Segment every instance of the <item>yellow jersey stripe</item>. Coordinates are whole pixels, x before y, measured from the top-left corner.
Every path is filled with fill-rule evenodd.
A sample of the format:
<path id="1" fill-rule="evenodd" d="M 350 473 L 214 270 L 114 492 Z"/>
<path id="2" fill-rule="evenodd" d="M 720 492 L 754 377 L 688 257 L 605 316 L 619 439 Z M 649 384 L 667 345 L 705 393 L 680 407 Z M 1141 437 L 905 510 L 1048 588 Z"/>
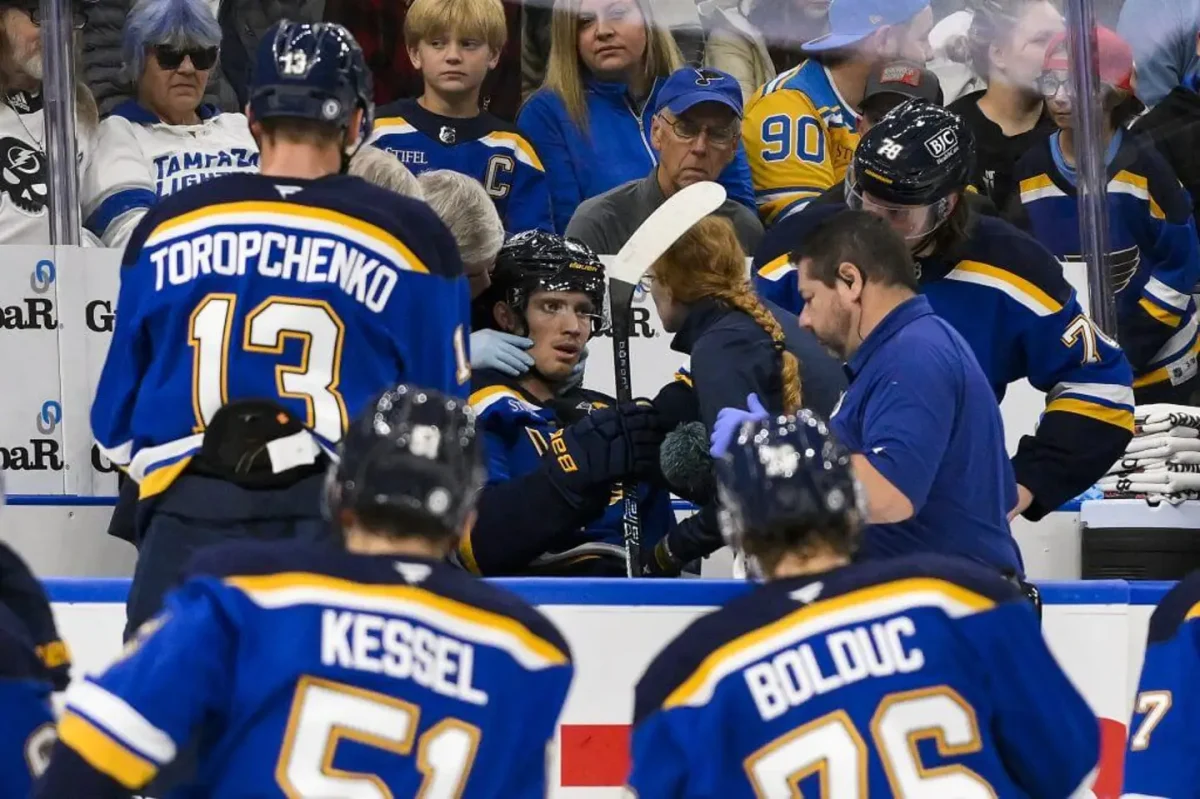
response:
<path id="1" fill-rule="evenodd" d="M 1135 389 L 1162 382 L 1169 380 L 1171 376 L 1168 368 L 1173 364 L 1168 364 L 1135 378 L 1132 385 Z M 1190 350 L 1190 355 L 1200 357 L 1200 338 L 1197 338 Z"/>
<path id="2" fill-rule="evenodd" d="M 988 264 L 975 261 L 961 261 L 955 267 L 966 272 L 984 275 L 1004 282 L 1045 308 L 1051 313 L 1056 313 L 1062 310 L 1063 306 L 1035 284 L 1013 273 Z"/>
<path id="3" fill-rule="evenodd" d="M 376 118 L 374 125 L 375 129 L 388 126 L 412 126 L 403 117 L 397 116 L 391 117 Z"/>
<path id="4" fill-rule="evenodd" d="M 1190 620 L 1197 617 L 1200 617 L 1200 602 L 1195 603 L 1188 611 L 1185 616 L 1185 620 Z"/>
<path id="5" fill-rule="evenodd" d="M 871 617 L 917 606 L 927 606 L 941 604 L 953 604 L 977 612 L 993 608 L 996 603 L 987 597 L 948 581 L 936 578 L 909 578 L 864 588 L 827 600 L 804 606 L 772 623 L 734 639 L 712 652 L 689 677 L 680 684 L 664 701 L 663 710 L 688 704 L 698 697 L 710 693 L 716 683 L 737 668 L 749 664 L 773 651 L 754 652 L 760 644 L 772 644 L 772 640 L 792 632 L 794 628 L 826 620 L 837 626 L 857 620 L 845 618 L 846 612 L 868 605 L 893 599 L 900 600 L 899 607 L 880 607 Z M 810 634 L 816 634 L 820 629 L 813 629 Z"/>
<path id="6" fill-rule="evenodd" d="M 527 140 L 517 133 L 506 131 L 494 131 L 483 138 L 499 140 L 510 143 L 525 156 L 529 164 L 539 171 L 544 172 L 545 169 L 536 152 Z"/>
<path id="7" fill-rule="evenodd" d="M 536 635 L 521 623 L 507 616 L 482 609 L 414 586 L 404 585 L 376 585 L 364 584 L 320 574 L 301 572 L 290 572 L 260 576 L 228 577 L 225 582 L 247 594 L 254 601 L 274 606 L 327 603 L 335 605 L 347 604 L 355 598 L 388 600 L 404 604 L 422 606 L 470 624 L 509 636 L 549 665 L 564 665 L 568 658 L 555 645 Z"/>
<path id="8" fill-rule="evenodd" d="M 524 400 L 518 392 L 505 386 L 488 386 L 472 393 L 469 398 L 468 403 L 477 415 L 481 414 L 498 401 L 505 399 L 514 399 L 524 403 Z"/>
<path id="9" fill-rule="evenodd" d="M 1182 320 L 1182 316 L 1177 314 L 1171 313 L 1165 310 L 1158 305 L 1144 297 L 1139 300 L 1139 306 L 1148 314 L 1158 321 L 1172 328 L 1178 327 Z"/>
<path id="10" fill-rule="evenodd" d="M 759 276 L 774 281 L 795 268 L 790 262 L 788 254 L 784 254 L 777 257 L 761 267 L 758 272 Z"/>
<path id="11" fill-rule="evenodd" d="M 126 748 L 82 716 L 67 711 L 59 722 L 57 730 L 59 739 L 74 750 L 94 768 L 115 780 L 128 789 L 136 790 L 147 784 L 157 774 L 157 767 L 151 762 Z"/>
<path id="12" fill-rule="evenodd" d="M 1054 183 L 1048 175 L 1044 174 L 1039 175 L 1020 181 L 1019 187 L 1019 191 L 1023 193 L 1025 192 L 1053 187 Z"/>
<path id="13" fill-rule="evenodd" d="M 681 371 L 677 371 L 674 375 L 674 381 L 683 383 L 690 388 L 694 387 L 692 377 L 688 373 Z"/>
<path id="14" fill-rule="evenodd" d="M 1134 431 L 1134 417 L 1131 409 L 1119 409 L 1073 397 L 1063 397 L 1054 400 L 1046 406 L 1045 413 L 1058 412 L 1073 413 L 1100 421 L 1118 427 L 1131 433 Z"/>
<path id="15" fill-rule="evenodd" d="M 482 572 L 478 564 L 473 551 L 472 534 L 473 530 L 468 530 L 462 539 L 459 545 L 458 550 L 459 559 L 464 567 L 471 573 L 477 576 L 482 576 Z"/>
<path id="16" fill-rule="evenodd" d="M 178 228 L 196 222 L 227 215 L 270 214 L 293 217 L 302 222 L 306 220 L 318 220 L 347 227 L 396 251 L 407 261 L 407 266 L 413 271 L 427 274 L 429 270 L 404 243 L 383 228 L 334 210 L 274 201 L 240 201 L 218 204 L 201 208 L 160 223 L 147 237 L 147 241 Z"/>
<path id="17" fill-rule="evenodd" d="M 146 499 L 160 494 L 170 486 L 189 465 L 193 456 L 187 456 L 176 462 L 147 474 L 139 485 L 139 499 Z"/>

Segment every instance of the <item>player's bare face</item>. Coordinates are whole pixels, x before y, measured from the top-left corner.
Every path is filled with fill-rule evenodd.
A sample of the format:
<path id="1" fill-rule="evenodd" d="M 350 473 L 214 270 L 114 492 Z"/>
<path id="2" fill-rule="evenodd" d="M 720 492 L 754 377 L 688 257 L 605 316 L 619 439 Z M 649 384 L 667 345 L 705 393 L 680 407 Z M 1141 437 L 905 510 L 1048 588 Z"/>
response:
<path id="1" fill-rule="evenodd" d="M 26 90 L 36 90 L 43 79 L 43 63 L 40 27 L 34 23 L 26 11 L 15 8 L 7 8 L 0 15 L 0 22 L 3 26 L 8 54 L 3 66 L 7 82 L 14 88 Z"/>
<path id="2" fill-rule="evenodd" d="M 499 53 L 493 51 L 481 37 L 464 35 L 453 32 L 447 32 L 419 42 L 417 47 L 410 51 L 410 58 L 415 67 L 421 71 L 427 86 L 442 96 L 459 96 L 477 91 L 482 84 L 489 70 L 498 65 Z"/>
<path id="3" fill-rule="evenodd" d="M 645 53 L 647 42 L 644 18 L 635 0 L 582 0 L 578 13 L 579 18 L 577 37 L 580 58 L 591 73 L 602 80 L 618 81 L 627 79 L 631 71 L 639 67 Z"/>
<path id="4" fill-rule="evenodd" d="M 799 319 L 799 324 L 812 332 L 821 344 L 834 356 L 844 361 L 849 357 L 853 327 L 853 316 L 847 302 L 842 296 L 842 283 L 835 281 L 833 286 L 828 286 L 818 280 L 812 279 L 808 273 L 809 262 L 805 259 L 798 267 L 798 287 L 804 304 Z"/>
<path id="5" fill-rule="evenodd" d="M 165 121 L 172 124 L 185 124 L 197 122 L 196 111 L 202 101 L 211 68 L 198 69 L 192 59 L 189 48 L 156 48 L 148 48 L 141 78 L 138 83 L 138 96 L 141 103 Z"/>
<path id="6" fill-rule="evenodd" d="M 551 382 L 565 380 L 581 358 L 591 334 L 593 319 L 597 310 L 589 297 L 581 292 L 542 292 L 534 292 L 530 298 L 526 311 L 528 336 L 535 344 L 528 352 L 534 360 L 536 369 Z"/>
<path id="7" fill-rule="evenodd" d="M 656 116 L 652 124 L 651 134 L 652 144 L 659 153 L 660 182 L 676 191 L 694 183 L 715 180 L 735 156 L 740 128 L 739 121 L 730 108 L 717 103 L 699 103 L 676 118 L 665 110 Z"/>

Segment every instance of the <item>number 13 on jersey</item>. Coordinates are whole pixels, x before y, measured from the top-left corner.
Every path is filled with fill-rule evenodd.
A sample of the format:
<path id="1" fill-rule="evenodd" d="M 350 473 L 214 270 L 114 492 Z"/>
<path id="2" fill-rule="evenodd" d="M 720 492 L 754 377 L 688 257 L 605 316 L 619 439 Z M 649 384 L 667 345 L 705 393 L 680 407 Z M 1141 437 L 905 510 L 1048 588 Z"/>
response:
<path id="1" fill-rule="evenodd" d="M 348 425 L 348 412 L 340 387 L 346 325 L 327 301 L 273 295 L 249 310 L 242 321 L 241 351 L 283 357 L 288 340 L 300 341 L 300 354 L 297 363 L 277 363 L 273 369 L 277 397 L 301 400 L 306 408 L 303 423 L 326 441 L 339 441 Z M 238 297 L 230 293 L 212 293 L 203 298 L 189 317 L 189 343 L 193 359 L 192 402 L 196 421 L 195 432 L 202 432 L 217 411 L 229 401 L 229 368 L 231 349 L 240 343 L 232 341 L 238 309 Z M 456 378 L 461 385 L 471 378 L 462 325 L 455 330 L 451 344 L 455 353 Z"/>

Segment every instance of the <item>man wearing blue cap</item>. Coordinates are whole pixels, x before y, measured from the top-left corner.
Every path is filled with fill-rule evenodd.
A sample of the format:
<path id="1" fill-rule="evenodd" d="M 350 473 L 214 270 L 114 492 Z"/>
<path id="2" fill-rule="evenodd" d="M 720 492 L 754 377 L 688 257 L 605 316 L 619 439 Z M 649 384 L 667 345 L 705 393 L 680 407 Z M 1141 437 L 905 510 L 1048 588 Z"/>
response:
<path id="1" fill-rule="evenodd" d="M 683 67 L 669 77 L 658 94 L 658 105 L 650 127 L 650 141 L 658 156 L 656 166 L 649 176 L 629 182 L 582 202 L 566 227 L 566 235 L 581 240 L 599 254 L 615 254 L 654 210 L 680 189 L 697 182 L 714 181 L 735 156 L 738 148 L 742 103 L 740 85 L 731 75 L 716 69 Z M 728 199 L 716 213 L 731 220 L 744 251 L 754 253 L 764 230 L 754 212 L 735 200 Z"/>
<path id="2" fill-rule="evenodd" d="M 883 60 L 902 59 L 924 64 L 931 55 L 928 37 L 934 22 L 929 0 L 833 0 L 829 12 L 830 32 L 803 45 L 810 59 L 763 85 L 747 103 L 742 132 L 761 218 L 766 225 L 800 209 L 842 179 L 858 143 L 859 109 L 871 74 Z"/>

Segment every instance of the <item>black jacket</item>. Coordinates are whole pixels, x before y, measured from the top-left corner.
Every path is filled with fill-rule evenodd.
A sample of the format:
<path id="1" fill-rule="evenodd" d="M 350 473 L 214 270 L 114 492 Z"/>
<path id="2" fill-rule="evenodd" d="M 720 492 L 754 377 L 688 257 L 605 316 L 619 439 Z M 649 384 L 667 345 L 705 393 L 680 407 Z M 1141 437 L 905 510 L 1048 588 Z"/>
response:
<path id="1" fill-rule="evenodd" d="M 1175 171 L 1177 177 L 1191 196 L 1193 205 L 1193 214 L 1200 229 L 1200 160 L 1196 157 L 1200 149 L 1200 94 L 1186 86 L 1178 86 L 1148 113 L 1139 119 L 1133 128 L 1134 133 L 1149 140 Z"/>
<path id="2" fill-rule="evenodd" d="M 683 325 L 672 342 L 672 349 L 691 355 L 690 371 L 702 421 L 711 434 L 719 410 L 725 407 L 745 408 L 747 396 L 756 392 L 769 412 L 782 413 L 784 409 L 781 357 L 767 333 L 751 316 L 716 299 L 705 299 L 693 305 Z M 786 349 L 800 361 L 802 405 L 828 419 L 847 384 L 846 377 L 839 363 L 821 346 L 812 333 L 799 327 L 797 317 L 770 303 L 763 301 L 784 330 Z"/>

